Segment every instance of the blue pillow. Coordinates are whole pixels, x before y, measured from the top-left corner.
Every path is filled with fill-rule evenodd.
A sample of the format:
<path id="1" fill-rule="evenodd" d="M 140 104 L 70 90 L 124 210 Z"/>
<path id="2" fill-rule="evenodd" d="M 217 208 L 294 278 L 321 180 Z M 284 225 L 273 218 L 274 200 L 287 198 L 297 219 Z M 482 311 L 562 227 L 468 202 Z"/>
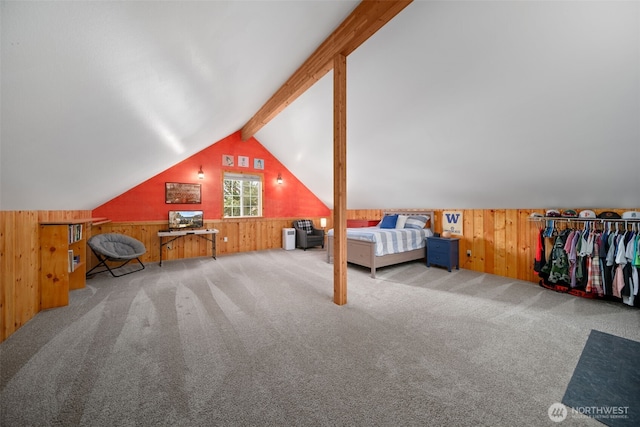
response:
<path id="1" fill-rule="evenodd" d="M 396 214 L 392 215 L 385 215 L 382 220 L 380 226 L 380 228 L 385 229 L 391 229 L 395 228 L 398 217 L 398 216 L 399 215 Z"/>

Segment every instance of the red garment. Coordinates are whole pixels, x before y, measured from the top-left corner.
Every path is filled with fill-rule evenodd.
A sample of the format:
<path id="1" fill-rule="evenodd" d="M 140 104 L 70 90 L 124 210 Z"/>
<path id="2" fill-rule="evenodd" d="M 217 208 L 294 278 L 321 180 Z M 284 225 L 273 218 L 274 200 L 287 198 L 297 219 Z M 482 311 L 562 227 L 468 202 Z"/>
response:
<path id="1" fill-rule="evenodd" d="M 546 264 L 545 253 L 544 239 L 543 234 L 544 230 L 540 230 L 536 244 L 536 252 L 534 264 L 534 270 L 538 275 L 541 271 L 543 266 Z"/>

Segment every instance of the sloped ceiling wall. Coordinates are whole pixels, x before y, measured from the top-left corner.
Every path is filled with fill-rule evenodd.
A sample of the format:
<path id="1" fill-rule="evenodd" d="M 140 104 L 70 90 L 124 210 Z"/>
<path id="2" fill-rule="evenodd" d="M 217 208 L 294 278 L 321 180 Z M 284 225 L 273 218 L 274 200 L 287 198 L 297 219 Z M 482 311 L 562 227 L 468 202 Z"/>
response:
<path id="1" fill-rule="evenodd" d="M 640 207 L 640 2 L 449 2 L 415 1 L 348 58 L 348 206 L 352 208 L 419 207 L 448 208 Z M 239 129 L 348 14 L 358 2 L 313 1 L 293 2 L 2 2 L 0 8 L 2 24 L 0 178 L 0 209 L 92 209 Z M 330 73 L 255 135 L 257 139 L 326 204 L 332 207 L 332 77 Z"/>
<path id="2" fill-rule="evenodd" d="M 267 1 L 110 1 L 4 1 L 0 2 L 1 34 L 1 68 L 0 209 L 92 209 L 237 131 L 356 6 L 356 1 L 327 2 Z"/>
<path id="3" fill-rule="evenodd" d="M 635 207 L 640 205 L 640 2 L 453 2 L 414 2 L 348 58 L 348 206 L 352 208 L 401 207 L 514 208 L 617 206 Z M 328 204 L 332 201 L 331 173 L 332 151 L 332 76 L 326 77 L 256 135 L 260 141 Z"/>

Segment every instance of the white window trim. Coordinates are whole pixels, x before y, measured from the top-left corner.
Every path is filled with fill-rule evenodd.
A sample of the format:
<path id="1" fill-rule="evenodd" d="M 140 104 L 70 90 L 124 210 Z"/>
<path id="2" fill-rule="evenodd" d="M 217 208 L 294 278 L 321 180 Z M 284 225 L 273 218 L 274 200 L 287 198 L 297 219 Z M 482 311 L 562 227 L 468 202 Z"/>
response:
<path id="1" fill-rule="evenodd" d="M 223 193 L 222 197 L 223 209 L 223 218 L 259 218 L 263 216 L 263 176 L 256 174 L 248 174 L 233 172 L 223 172 L 223 178 L 222 189 Z M 229 216 L 225 215 L 225 208 L 226 210 L 224 195 L 224 182 L 225 180 L 245 181 L 258 182 L 259 186 L 258 205 L 258 215 L 251 215 Z M 240 209 L 241 214 L 244 210 L 244 208 L 241 203 Z M 241 197 L 241 202 L 242 204 L 242 195 Z"/>

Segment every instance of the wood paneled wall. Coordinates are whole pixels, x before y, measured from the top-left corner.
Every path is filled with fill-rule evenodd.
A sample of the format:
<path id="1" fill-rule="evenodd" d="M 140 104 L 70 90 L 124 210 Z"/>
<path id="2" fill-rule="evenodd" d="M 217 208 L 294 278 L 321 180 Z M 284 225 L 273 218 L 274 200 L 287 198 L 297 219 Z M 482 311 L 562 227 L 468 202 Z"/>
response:
<path id="1" fill-rule="evenodd" d="M 216 252 L 218 256 L 233 253 L 280 248 L 282 247 L 282 228 L 292 228 L 292 221 L 299 218 L 272 219 L 264 218 L 251 219 L 205 220 L 204 227 L 219 230 L 216 240 Z M 146 254 L 141 258 L 143 262 L 158 262 L 160 258 L 160 242 L 157 232 L 167 227 L 166 221 L 154 221 L 150 222 L 109 222 L 92 227 L 92 234 L 99 234 L 113 232 L 129 235 L 143 242 L 147 250 Z M 206 240 L 195 235 L 188 235 L 173 242 L 163 248 L 163 262 L 177 259 L 202 256 L 212 256 L 211 243 Z M 313 220 L 317 228 L 320 223 L 320 217 L 307 217 Z M 92 257 L 92 267 L 96 262 L 95 257 Z M 227 243 L 223 238 L 227 236 Z M 329 217 L 326 222 L 330 223 Z"/>
<path id="2" fill-rule="evenodd" d="M 2 289 L 0 293 L 0 342 L 5 339 L 34 316 L 39 310 L 38 276 L 39 270 L 38 215 L 36 211 L 2 211 L 0 215 L 0 285 Z"/>
<path id="3" fill-rule="evenodd" d="M 0 343 L 37 314 L 40 310 L 39 270 L 40 266 L 39 245 L 39 222 L 60 220 L 70 218 L 76 219 L 90 217 L 92 211 L 0 211 Z"/>
<path id="4" fill-rule="evenodd" d="M 537 278 L 532 269 L 537 231 L 537 227 L 529 221 L 529 215 L 533 212 L 544 212 L 544 209 L 519 210 L 515 209 L 488 209 L 470 210 L 450 209 L 462 212 L 463 216 L 463 234 L 460 241 L 460 267 L 465 269 L 498 275 L 521 280 L 537 282 Z M 393 212 L 393 209 L 379 210 L 348 210 L 348 219 L 372 219 L 381 218 L 385 211 Z M 442 233 L 442 213 L 448 209 L 435 210 L 435 221 L 434 230 Z M 471 255 L 467 256 L 467 250 L 471 250 Z M 402 211 L 407 209 L 397 209 Z"/>
<path id="5" fill-rule="evenodd" d="M 435 232 L 442 232 L 442 216 L 444 211 L 460 211 L 463 215 L 463 234 L 460 241 L 460 268 L 486 273 L 494 274 L 510 278 L 538 283 L 538 277 L 533 271 L 533 263 L 535 255 L 535 248 L 539 227 L 545 223 L 530 222 L 529 217 L 532 212 L 544 213 L 546 209 L 478 209 L 474 210 L 446 209 L 435 210 Z M 371 219 L 382 218 L 384 210 L 350 210 L 348 214 L 348 219 Z M 612 211 L 621 214 L 627 211 L 640 211 L 640 208 L 619 209 L 613 208 L 594 209 L 597 214 L 603 211 Z M 467 250 L 471 250 L 471 255 L 467 256 Z M 393 208 L 385 211 L 393 212 Z"/>
<path id="6" fill-rule="evenodd" d="M 535 255 L 535 246 L 538 228 L 528 220 L 532 210 L 501 210 L 488 209 L 484 210 L 463 210 L 463 234 L 460 244 L 460 264 L 461 268 L 527 281 L 538 282 L 533 270 L 533 263 Z M 471 256 L 467 255 L 467 250 L 471 250 Z M 437 223 L 442 225 L 441 217 Z"/>
<path id="7" fill-rule="evenodd" d="M 40 293 L 38 278 L 40 263 L 38 233 L 40 221 L 50 221 L 89 218 L 91 211 L 0 211 L 0 343 L 35 315 L 40 309 Z M 534 282 L 538 281 L 532 269 L 539 223 L 529 222 L 530 212 L 544 212 L 544 209 L 530 210 L 506 209 L 480 209 L 476 210 L 460 210 L 463 214 L 463 235 L 460 242 L 460 268 Z M 205 227 L 218 229 L 217 244 L 217 255 L 278 248 L 282 247 L 282 228 L 291 228 L 294 218 L 260 219 L 221 220 L 205 221 Z M 146 262 L 159 262 L 159 242 L 157 231 L 166 227 L 166 221 L 106 223 L 92 227 L 89 233 L 120 232 L 141 240 L 148 249 L 142 260 Z M 188 236 L 173 243 L 170 249 L 164 247 L 163 260 L 173 260 L 186 257 L 211 256 L 210 242 L 195 236 Z M 385 211 L 375 210 L 347 210 L 347 219 L 380 219 Z M 442 210 L 435 210 L 435 231 L 442 232 Z M 327 216 L 327 229 L 333 227 L 332 217 Z M 312 217 L 317 227 L 320 223 L 320 218 Z M 603 209 L 623 213 L 621 209 Z M 467 250 L 471 250 L 471 255 L 467 257 Z M 228 242 L 222 241 L 226 235 Z"/>

